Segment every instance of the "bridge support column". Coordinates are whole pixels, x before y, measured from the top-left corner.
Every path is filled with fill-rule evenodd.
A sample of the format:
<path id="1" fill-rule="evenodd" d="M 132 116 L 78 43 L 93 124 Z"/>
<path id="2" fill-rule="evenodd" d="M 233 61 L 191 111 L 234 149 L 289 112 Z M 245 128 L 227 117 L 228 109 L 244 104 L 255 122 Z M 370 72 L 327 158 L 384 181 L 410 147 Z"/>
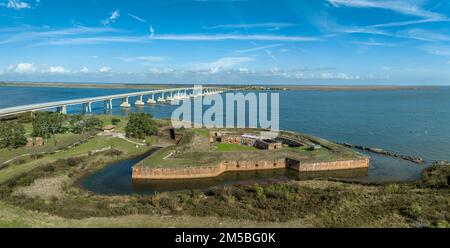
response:
<path id="1" fill-rule="evenodd" d="M 104 103 L 104 109 L 107 110 L 112 110 L 113 106 L 112 103 L 112 99 L 108 100 L 105 100 Z"/>
<path id="2" fill-rule="evenodd" d="M 157 100 L 158 103 L 165 103 L 165 101 L 166 101 L 164 96 L 164 92 L 162 92 L 161 98 L 160 96 Z"/>
<path id="3" fill-rule="evenodd" d="M 62 106 L 57 107 L 57 112 L 61 114 L 67 114 L 67 106 L 64 105 Z"/>
<path id="4" fill-rule="evenodd" d="M 120 105 L 120 107 L 128 108 L 132 106 L 129 104 L 129 97 L 125 97 Z"/>
<path id="5" fill-rule="evenodd" d="M 92 111 L 92 103 L 90 102 L 86 103 L 83 103 L 83 113 L 91 113 Z"/>
<path id="6" fill-rule="evenodd" d="M 135 103 L 136 106 L 144 106 L 145 104 L 143 100 L 143 95 L 139 95 L 141 96 L 138 96 L 138 99 Z"/>
<path id="7" fill-rule="evenodd" d="M 154 98 L 154 94 L 152 94 L 150 99 L 150 96 L 147 101 L 148 104 L 155 104 L 156 102 Z"/>

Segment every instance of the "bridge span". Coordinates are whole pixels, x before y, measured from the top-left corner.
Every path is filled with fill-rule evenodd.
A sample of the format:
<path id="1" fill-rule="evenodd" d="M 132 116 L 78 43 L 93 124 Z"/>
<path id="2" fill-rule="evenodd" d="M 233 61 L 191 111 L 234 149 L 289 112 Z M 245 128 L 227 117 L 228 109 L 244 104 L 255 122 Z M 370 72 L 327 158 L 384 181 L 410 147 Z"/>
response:
<path id="1" fill-rule="evenodd" d="M 126 108 L 132 107 L 129 100 L 130 97 L 138 97 L 134 104 L 137 106 L 142 106 L 146 104 L 169 103 L 174 100 L 180 100 L 210 95 L 219 94 L 227 90 L 226 88 L 212 87 L 205 87 L 199 88 L 189 87 L 187 88 L 176 88 L 135 92 L 104 96 L 86 98 L 52 102 L 33 104 L 0 109 L 0 117 L 10 116 L 22 113 L 51 109 L 56 109 L 59 113 L 67 114 L 67 108 L 70 106 L 79 105 L 83 105 L 83 113 L 88 113 L 92 112 L 92 103 L 97 102 L 104 102 L 104 106 L 105 110 L 109 110 L 113 108 L 113 100 L 118 99 L 123 99 L 119 107 Z"/>

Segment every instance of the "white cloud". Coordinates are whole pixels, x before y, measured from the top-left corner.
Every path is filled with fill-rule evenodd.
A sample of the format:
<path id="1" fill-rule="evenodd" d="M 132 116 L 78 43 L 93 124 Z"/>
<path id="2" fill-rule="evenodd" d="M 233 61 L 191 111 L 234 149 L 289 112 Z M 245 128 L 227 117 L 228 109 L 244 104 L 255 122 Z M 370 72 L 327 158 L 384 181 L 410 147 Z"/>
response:
<path id="1" fill-rule="evenodd" d="M 65 67 L 59 66 L 51 66 L 48 71 L 51 73 L 55 73 L 59 74 L 68 73 L 69 71 L 64 68 Z"/>
<path id="2" fill-rule="evenodd" d="M 80 70 L 81 73 L 88 73 L 89 71 L 89 69 L 88 68 L 84 66 L 84 68 L 83 66 Z"/>
<path id="3" fill-rule="evenodd" d="M 154 30 L 153 26 L 150 26 L 149 30 L 150 34 L 150 37 L 154 37 L 155 30 Z"/>
<path id="4" fill-rule="evenodd" d="M 15 66 L 14 65 L 10 65 L 8 69 L 10 71 L 12 71 L 16 73 L 22 73 L 20 74 L 27 73 L 33 73 L 37 71 L 37 69 L 33 64 L 29 63 L 20 63 Z"/>
<path id="5" fill-rule="evenodd" d="M 30 9 L 31 7 L 32 6 L 28 3 L 18 0 L 8 0 L 7 3 L 0 3 L 0 6 L 4 6 L 4 7 L 17 10 L 26 9 Z"/>
<path id="6" fill-rule="evenodd" d="M 180 72 L 170 68 L 159 69 L 161 68 L 152 68 L 151 70 L 150 68 L 150 73 L 155 75 L 168 74 L 176 74 Z"/>
<path id="7" fill-rule="evenodd" d="M 249 73 L 249 69 L 247 68 L 239 68 L 239 72 L 244 73 Z"/>
<path id="8" fill-rule="evenodd" d="M 109 17 L 104 20 L 101 21 L 102 24 L 105 25 L 105 26 L 115 22 L 120 16 L 120 10 L 114 10 Z"/>
<path id="9" fill-rule="evenodd" d="M 99 71 L 99 72 L 104 73 L 108 73 L 112 72 L 112 69 L 109 67 L 104 66 L 100 68 Z"/>

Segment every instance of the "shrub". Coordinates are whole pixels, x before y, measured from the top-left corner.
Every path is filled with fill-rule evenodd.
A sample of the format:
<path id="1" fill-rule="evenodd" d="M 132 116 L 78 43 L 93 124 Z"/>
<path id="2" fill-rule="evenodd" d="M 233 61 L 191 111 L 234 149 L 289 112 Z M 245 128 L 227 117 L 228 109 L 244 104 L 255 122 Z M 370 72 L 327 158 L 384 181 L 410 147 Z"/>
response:
<path id="1" fill-rule="evenodd" d="M 26 163 L 26 160 L 24 159 L 17 159 L 19 160 L 15 160 L 14 163 L 16 165 L 20 165 Z"/>
<path id="2" fill-rule="evenodd" d="M 112 118 L 111 123 L 112 125 L 116 125 L 122 121 L 118 118 Z"/>
<path id="3" fill-rule="evenodd" d="M 77 159 L 76 159 L 72 157 L 71 157 L 67 159 L 67 163 L 69 167 L 70 166 L 72 167 L 77 165 L 78 163 Z"/>
<path id="4" fill-rule="evenodd" d="M 90 117 L 85 120 L 85 124 L 87 129 L 101 129 L 101 128 L 103 125 L 103 121 L 95 117 Z"/>
<path id="5" fill-rule="evenodd" d="M 16 115 L 17 119 L 18 122 L 21 123 L 31 123 L 32 121 L 32 112 L 24 112 L 26 113 L 21 113 Z"/>
<path id="6" fill-rule="evenodd" d="M 401 213 L 411 218 L 416 219 L 422 214 L 422 208 L 419 204 L 415 203 L 412 203 L 407 207 L 400 210 Z"/>
<path id="7" fill-rule="evenodd" d="M 254 184 L 253 186 L 253 190 L 254 190 L 258 199 L 265 199 L 266 197 L 264 193 L 264 188 L 262 187 L 258 184 Z"/>
<path id="8" fill-rule="evenodd" d="M 104 155 L 109 156 L 116 156 L 116 157 L 121 155 L 124 153 L 120 150 L 115 149 L 111 149 L 109 150 L 105 152 L 104 151 Z"/>

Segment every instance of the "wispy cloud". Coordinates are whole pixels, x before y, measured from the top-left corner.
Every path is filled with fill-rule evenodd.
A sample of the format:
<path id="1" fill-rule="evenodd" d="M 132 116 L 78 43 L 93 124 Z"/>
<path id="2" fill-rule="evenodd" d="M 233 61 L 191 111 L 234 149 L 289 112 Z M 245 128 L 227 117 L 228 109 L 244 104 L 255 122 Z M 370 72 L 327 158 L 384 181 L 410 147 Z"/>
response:
<path id="1" fill-rule="evenodd" d="M 23 1 L 17 0 L 8 0 L 6 3 L 2 2 L 0 3 L 0 7 L 1 6 L 11 9 L 19 10 L 26 9 L 30 9 L 31 7 L 32 6 L 28 3 Z"/>
<path id="2" fill-rule="evenodd" d="M 162 62 L 168 60 L 168 58 L 163 56 L 138 56 L 136 57 L 130 57 L 122 58 L 123 61 L 128 62 L 142 61 L 143 62 Z"/>
<path id="3" fill-rule="evenodd" d="M 145 43 L 150 41 L 148 36 L 100 36 L 98 37 L 94 37 L 72 38 L 67 38 L 55 40 L 49 40 L 41 42 L 31 45 L 32 46 L 38 46 L 61 45 L 85 45 L 94 44 L 117 43 Z"/>
<path id="4" fill-rule="evenodd" d="M 439 13 L 433 12 L 423 9 L 419 4 L 424 1 L 419 1 L 389 0 L 327 0 L 332 6 L 337 7 L 343 7 L 366 8 L 374 8 L 390 10 L 401 14 L 406 15 L 415 16 L 430 19 L 441 19 L 446 17 Z"/>
<path id="5" fill-rule="evenodd" d="M 352 44 L 368 46 L 380 46 L 391 47 L 395 46 L 394 44 L 390 43 L 388 43 L 376 42 L 372 40 L 370 41 L 363 42 L 359 41 L 352 42 Z"/>
<path id="6" fill-rule="evenodd" d="M 79 27 L 70 28 L 55 30 L 39 30 L 33 29 L 33 31 L 16 32 L 13 30 L 8 30 L 11 32 L 6 32 L 2 35 L 0 35 L 0 44 L 4 44 L 21 42 L 34 41 L 38 41 L 44 39 L 55 39 L 63 37 L 85 35 L 99 34 L 106 33 L 115 33 L 121 30 L 114 29 L 107 27 L 89 27 L 77 26 Z"/>
<path id="7" fill-rule="evenodd" d="M 301 36 L 274 35 L 251 35 L 229 34 L 170 34 L 166 34 L 164 35 L 156 35 L 151 39 L 156 40 L 162 40 L 185 41 L 212 41 L 235 40 L 260 41 L 278 41 L 293 42 L 316 41 L 321 40 L 321 37 Z"/>
<path id="8" fill-rule="evenodd" d="M 228 40 L 247 41 L 267 41 L 290 42 L 299 42 L 318 41 L 322 39 L 319 37 L 296 36 L 274 35 L 247 35 L 225 34 L 219 34 L 215 35 L 207 34 L 167 34 L 157 35 L 152 34 L 144 36 L 103 36 L 63 38 L 57 39 L 48 39 L 34 44 L 31 46 L 61 45 L 76 45 L 93 44 L 116 43 L 145 43 L 155 41 L 212 41 L 224 41 Z M 0 44 L 2 44 L 1 40 Z"/>
<path id="9" fill-rule="evenodd" d="M 120 10 L 114 10 L 109 17 L 101 21 L 102 24 L 106 26 L 112 23 L 116 22 L 117 19 L 120 18 Z"/>
<path id="10" fill-rule="evenodd" d="M 206 26 L 202 28 L 207 29 L 242 29 L 261 28 L 267 28 L 271 29 L 275 28 L 278 29 L 288 27 L 296 26 L 298 24 L 288 23 L 272 22 L 268 22 L 266 23 L 251 23 L 231 24 L 227 24 L 211 26 Z"/>
<path id="11" fill-rule="evenodd" d="M 254 60 L 250 57 L 224 57 L 212 62 L 204 63 L 195 63 L 191 66 L 193 71 L 208 71 L 213 74 L 217 73 L 221 70 L 224 69 L 228 69 L 240 64 Z"/>
<path id="12" fill-rule="evenodd" d="M 433 45 L 426 45 L 424 46 L 418 47 L 429 54 L 439 56 L 450 56 L 450 47 L 446 47 Z"/>
<path id="13" fill-rule="evenodd" d="M 387 23 L 377 24 L 369 26 L 371 28 L 385 28 L 396 27 L 407 26 L 411 25 L 428 23 L 441 22 L 450 22 L 450 19 L 446 18 L 439 19 L 433 18 L 431 19 L 424 19 L 409 21 L 395 22 L 391 22 Z"/>
<path id="14" fill-rule="evenodd" d="M 407 37 L 413 39 L 425 41 L 432 41 L 430 42 L 439 41 L 450 41 L 450 35 L 445 34 L 440 32 L 434 32 L 429 30 L 421 29 L 408 29 L 410 30 L 405 30 L 397 33 L 399 34 L 397 35 Z"/>
<path id="15" fill-rule="evenodd" d="M 285 44 L 277 43 L 279 44 L 274 44 L 263 46 L 256 47 L 247 49 L 239 50 L 238 50 L 235 52 L 242 53 L 247 53 L 261 50 L 273 48 L 282 46 Z"/>
<path id="16" fill-rule="evenodd" d="M 135 15 L 128 13 L 128 16 L 138 21 L 143 23 L 147 23 L 148 22 L 144 19 Z"/>

